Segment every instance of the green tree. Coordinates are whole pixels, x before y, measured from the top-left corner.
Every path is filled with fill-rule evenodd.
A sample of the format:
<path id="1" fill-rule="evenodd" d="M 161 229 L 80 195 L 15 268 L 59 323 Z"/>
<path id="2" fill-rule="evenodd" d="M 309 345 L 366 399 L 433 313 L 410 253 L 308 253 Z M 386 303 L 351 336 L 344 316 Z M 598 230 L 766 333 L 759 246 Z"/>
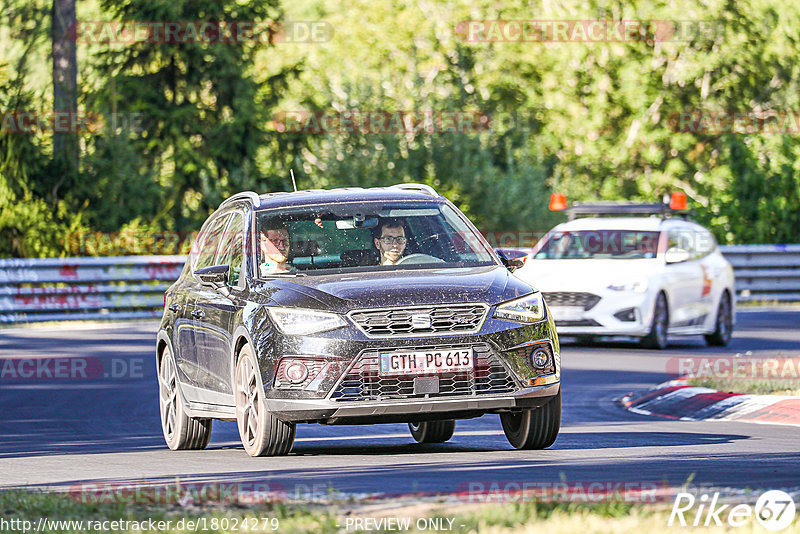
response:
<path id="1" fill-rule="evenodd" d="M 116 172 L 106 162 L 120 141 L 104 140 L 98 143 L 90 172 L 111 187 L 95 189 L 95 184 L 87 183 L 82 195 L 118 205 L 126 191 L 140 187 L 151 207 L 150 216 L 178 230 L 194 229 L 221 200 L 238 190 L 251 188 L 260 178 L 255 162 L 259 148 L 265 144 L 263 127 L 269 115 L 271 103 L 260 89 L 262 83 L 281 84 L 281 80 L 258 79 L 252 65 L 256 51 L 269 46 L 269 39 L 257 36 L 220 42 L 171 42 L 160 39 L 150 42 L 141 41 L 106 51 L 101 56 L 98 68 L 105 78 L 104 86 L 92 99 L 93 109 L 142 118 L 144 127 L 126 133 L 134 152 L 123 150 L 123 163 Z M 281 13 L 277 0 L 244 3 L 233 0 L 179 0 L 167 3 L 144 0 L 102 0 L 101 5 L 116 20 L 126 22 L 221 21 L 225 23 L 279 21 Z M 130 215 L 144 215 L 143 206 L 138 205 Z M 110 180 L 130 185 L 111 186 Z M 153 198 L 159 189 L 162 198 Z"/>

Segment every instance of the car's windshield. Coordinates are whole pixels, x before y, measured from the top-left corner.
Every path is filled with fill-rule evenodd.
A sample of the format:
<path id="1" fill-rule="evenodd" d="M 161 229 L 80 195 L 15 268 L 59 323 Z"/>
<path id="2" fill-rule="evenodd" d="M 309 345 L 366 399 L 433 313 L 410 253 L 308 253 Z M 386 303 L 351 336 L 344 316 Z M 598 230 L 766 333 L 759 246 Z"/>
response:
<path id="1" fill-rule="evenodd" d="M 260 278 L 284 274 L 320 274 L 343 270 L 375 270 L 417 268 L 472 267 L 496 264 L 496 260 L 484 239 L 474 231 L 452 207 L 443 202 L 373 202 L 263 210 L 256 213 L 256 256 L 257 274 Z"/>
<path id="2" fill-rule="evenodd" d="M 557 231 L 549 233 L 545 238 L 541 246 L 534 256 L 535 259 L 639 259 L 656 257 L 659 238 L 659 231 L 607 230 L 584 230 L 582 231 Z"/>

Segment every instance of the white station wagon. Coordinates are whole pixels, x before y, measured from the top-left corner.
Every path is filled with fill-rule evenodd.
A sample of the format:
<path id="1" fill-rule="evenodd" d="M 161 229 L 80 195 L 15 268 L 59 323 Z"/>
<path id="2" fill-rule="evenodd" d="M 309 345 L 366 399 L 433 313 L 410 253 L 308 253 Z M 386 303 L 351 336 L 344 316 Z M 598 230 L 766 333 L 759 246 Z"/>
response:
<path id="1" fill-rule="evenodd" d="M 708 344 L 725 346 L 729 343 L 734 325 L 734 278 L 732 266 L 723 256 L 711 232 L 683 216 L 678 217 L 668 204 L 599 203 L 575 203 L 569 211 L 571 220 L 555 227 L 540 240 L 516 275 L 542 291 L 560 335 L 575 336 L 585 340 L 598 336 L 638 336 L 644 346 L 661 349 L 667 347 L 667 335 L 704 335 Z M 679 196 L 672 206 L 685 207 L 685 199 Z"/>

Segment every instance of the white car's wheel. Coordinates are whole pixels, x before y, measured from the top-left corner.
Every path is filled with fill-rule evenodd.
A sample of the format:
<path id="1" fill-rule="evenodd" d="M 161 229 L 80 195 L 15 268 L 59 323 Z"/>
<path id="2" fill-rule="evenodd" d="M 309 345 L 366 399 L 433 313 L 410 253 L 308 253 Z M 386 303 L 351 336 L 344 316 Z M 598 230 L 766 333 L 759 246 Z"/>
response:
<path id="1" fill-rule="evenodd" d="M 241 351 L 236 365 L 235 382 L 235 397 L 237 424 L 241 440 L 245 450 L 250 456 L 276 456 L 288 454 L 292 447 L 295 435 L 295 424 L 281 421 L 266 409 L 264 397 L 264 389 L 258 365 L 249 345 L 245 345 Z"/>
<path id="2" fill-rule="evenodd" d="M 664 293 L 659 293 L 655 304 L 652 323 L 650 331 L 648 335 L 642 338 L 641 342 L 644 347 L 663 350 L 667 347 L 668 343 L 669 309 Z"/>
<path id="3" fill-rule="evenodd" d="M 705 336 L 707 343 L 713 346 L 727 346 L 731 340 L 733 327 L 733 314 L 730 294 L 725 290 L 721 295 L 715 322 L 715 331 Z"/>
<path id="4" fill-rule="evenodd" d="M 181 393 L 175 364 L 169 348 L 165 347 L 161 356 L 158 372 L 159 394 L 159 404 L 163 435 L 168 446 L 173 450 L 195 450 L 205 448 L 209 442 L 212 423 L 212 419 L 203 419 L 191 418 L 186 414 Z"/>
<path id="5" fill-rule="evenodd" d="M 501 421 L 504 432 L 511 445 L 517 449 L 543 449 L 552 445 L 555 441 L 560 430 L 561 414 L 561 390 L 557 395 L 542 406 L 538 408 L 500 414 Z"/>
<path id="6" fill-rule="evenodd" d="M 453 436 L 456 422 L 453 420 L 444 420 L 442 421 L 428 421 L 416 423 L 409 423 L 409 428 L 412 435 L 417 442 L 422 443 L 443 443 L 449 440 Z"/>

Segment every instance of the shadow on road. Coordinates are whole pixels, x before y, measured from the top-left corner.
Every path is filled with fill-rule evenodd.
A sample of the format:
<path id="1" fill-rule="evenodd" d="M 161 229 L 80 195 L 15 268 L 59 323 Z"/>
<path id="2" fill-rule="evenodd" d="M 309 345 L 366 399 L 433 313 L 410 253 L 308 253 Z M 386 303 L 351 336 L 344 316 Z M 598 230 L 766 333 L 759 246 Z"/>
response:
<path id="1" fill-rule="evenodd" d="M 114 488 L 161 486 L 177 483 L 198 488 L 218 484 L 243 492 L 268 489 L 274 499 L 326 499 L 339 493 L 380 494 L 396 495 L 421 493 L 456 494 L 460 498 L 469 498 L 472 490 L 496 487 L 501 490 L 525 483 L 553 483 L 585 484 L 590 482 L 643 484 L 648 483 L 663 487 L 684 485 L 689 481 L 693 484 L 755 489 L 793 486 L 800 470 L 792 453 L 771 453 L 760 455 L 758 462 L 753 462 L 751 454 L 741 453 L 673 454 L 668 462 L 654 464 L 652 458 L 625 458 L 615 457 L 589 460 L 565 458 L 556 450 L 546 450 L 535 455 L 506 452 L 491 460 L 439 463 L 416 463 L 333 466 L 311 466 L 293 461 L 298 456 L 293 454 L 281 461 L 281 467 L 276 467 L 273 459 L 253 459 L 254 464 L 258 462 L 271 464 L 262 470 L 189 473 L 175 477 L 76 479 L 60 483 L 59 487 L 69 490 L 78 499 L 84 491 L 90 492 L 87 499 L 98 493 L 113 494 Z M 394 453 L 407 447 L 390 447 L 382 453 Z"/>

